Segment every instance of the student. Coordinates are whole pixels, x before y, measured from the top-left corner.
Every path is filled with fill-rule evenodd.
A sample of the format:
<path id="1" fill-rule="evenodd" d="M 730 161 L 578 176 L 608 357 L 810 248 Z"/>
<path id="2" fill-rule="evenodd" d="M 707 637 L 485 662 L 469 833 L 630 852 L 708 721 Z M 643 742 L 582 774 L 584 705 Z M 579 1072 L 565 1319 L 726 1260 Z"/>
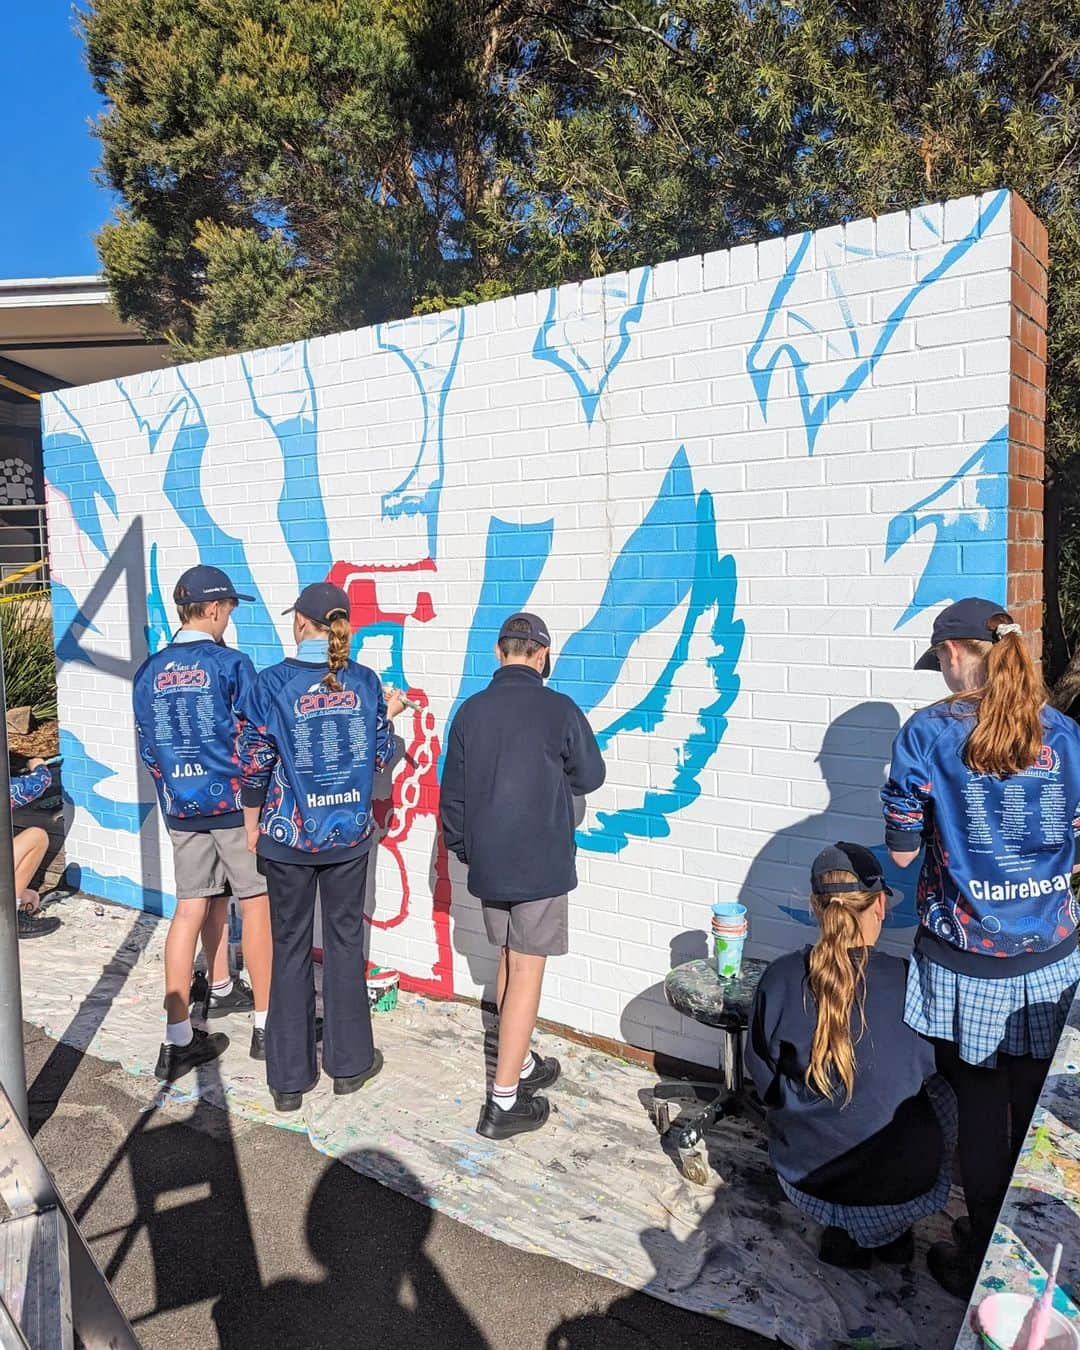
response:
<path id="1" fill-rule="evenodd" d="M 30 885 L 48 850 L 48 835 L 41 827 L 32 826 L 15 833 L 14 840 L 15 892 L 18 906 L 17 914 L 19 939 L 46 935 L 61 927 L 59 918 L 37 916 L 41 897 Z M 11 810 L 31 804 L 45 793 L 52 784 L 51 773 L 45 761 L 39 758 L 28 760 L 27 774 L 11 778 L 9 798 Z"/>
<path id="2" fill-rule="evenodd" d="M 957 1243 L 939 1243 L 928 1253 L 931 1272 L 947 1290 L 965 1298 L 970 1294 L 1080 975 L 1076 933 L 1077 907 L 1069 884 L 1078 852 L 1074 835 L 1080 801 L 1080 727 L 1046 704 L 1045 689 L 1014 620 L 993 601 L 969 597 L 948 607 L 934 620 L 931 646 L 915 667 L 940 671 L 952 696 L 913 715 L 896 736 L 889 780 L 882 793 L 888 846 L 895 863 L 905 868 L 924 852 L 917 893 L 920 921 L 908 983 L 907 1023 L 935 1043 L 938 1067 L 954 1088 L 959 1104 L 959 1159 L 971 1225 L 956 1228 Z"/>
<path id="3" fill-rule="evenodd" d="M 273 930 L 273 974 L 268 1028 L 267 1081 L 278 1112 L 295 1112 L 318 1079 L 312 946 L 316 890 L 320 898 L 323 932 L 324 1063 L 337 1094 L 354 1093 L 381 1070 L 384 1059 L 373 1043 L 365 975 L 365 886 L 375 824 L 370 805 L 374 774 L 390 761 L 393 741 L 381 683 L 373 671 L 350 660 L 349 602 L 344 590 L 325 582 L 307 586 L 291 608 L 297 654 L 259 673 L 252 697 L 252 723 L 245 727 L 243 742 L 243 802 L 249 846 L 268 882 Z M 394 715 L 404 704 L 396 694 L 389 705 Z"/>
<path id="4" fill-rule="evenodd" d="M 254 1024 L 249 1054 L 264 1059 L 271 953 L 268 903 L 262 879 L 248 851 L 240 800 L 239 736 L 255 671 L 248 657 L 225 646 L 221 640 L 236 604 L 252 597 L 238 595 L 228 576 L 217 568 L 199 565 L 183 573 L 173 592 L 182 626 L 169 643 L 143 663 L 133 681 L 133 703 L 142 759 L 153 776 L 173 852 L 177 904 L 164 947 L 166 1031 L 155 1070 L 159 1079 L 172 1081 L 191 1068 L 217 1057 L 228 1046 L 228 1038 L 191 1027 L 188 998 L 196 945 L 201 930 L 209 969 L 217 977 L 227 926 L 226 882 L 242 910 L 244 959 L 253 985 Z M 212 1019 L 252 1008 L 252 991 L 240 981 L 216 978 L 210 989 L 206 1015 Z"/>
<path id="5" fill-rule="evenodd" d="M 596 790 L 605 780 L 605 767 L 588 721 L 571 699 L 543 686 L 550 672 L 550 638 L 546 625 L 533 614 L 512 615 L 501 627 L 495 651 L 499 666 L 488 688 L 464 701 L 449 731 L 441 789 L 441 817 L 446 848 L 468 866 L 468 890 L 480 900 L 488 940 L 500 950 L 496 995 L 499 1012 L 498 1056 L 492 1097 L 485 1102 L 477 1129 L 485 1138 L 502 1139 L 543 1126 L 549 1115 L 549 1102 L 537 1093 L 557 1080 L 561 1067 L 555 1058 L 540 1059 L 530 1051 L 547 957 L 568 952 L 568 892 L 576 887 L 574 798 Z"/>
<path id="6" fill-rule="evenodd" d="M 773 961 L 761 977 L 752 1011 L 746 1062 L 767 1112 L 769 1155 L 786 1196 L 824 1229 L 819 1255 L 823 1263 L 848 1268 L 867 1268 L 873 1259 L 906 1265 L 914 1256 L 912 1223 L 944 1208 L 951 1185 L 951 1160 L 956 1133 L 956 1103 L 947 1085 L 935 1075 L 933 1050 L 904 1024 L 906 962 L 877 950 L 889 896 L 877 858 L 860 844 L 838 843 L 820 852 L 811 868 L 811 907 L 821 929 L 816 944 Z"/>

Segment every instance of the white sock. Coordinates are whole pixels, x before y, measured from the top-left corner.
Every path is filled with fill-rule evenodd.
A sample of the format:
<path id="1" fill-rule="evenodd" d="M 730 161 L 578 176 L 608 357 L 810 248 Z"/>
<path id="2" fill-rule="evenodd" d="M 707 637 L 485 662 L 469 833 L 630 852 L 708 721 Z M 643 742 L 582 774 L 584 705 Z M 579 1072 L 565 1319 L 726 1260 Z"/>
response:
<path id="1" fill-rule="evenodd" d="M 166 1043 L 183 1048 L 190 1044 L 193 1038 L 193 1031 L 190 1018 L 186 1018 L 182 1022 L 166 1025 Z"/>
<path id="2" fill-rule="evenodd" d="M 521 1081 L 531 1076 L 537 1065 L 537 1060 L 532 1051 L 530 1051 L 525 1059 L 520 1076 Z"/>
<path id="3" fill-rule="evenodd" d="M 256 1029 L 263 1030 L 265 1029 L 268 1014 L 267 1010 L 261 1011 L 256 1010 L 254 1013 L 254 1025 Z"/>
<path id="4" fill-rule="evenodd" d="M 511 1086 L 505 1087 L 495 1084 L 493 1088 L 492 1097 L 493 1103 L 502 1110 L 511 1110 L 516 1103 L 518 1092 L 516 1083 Z"/>
<path id="5" fill-rule="evenodd" d="M 229 995 L 233 989 L 233 981 L 230 977 L 228 980 L 218 983 L 211 983 L 211 989 L 212 995 L 220 998 Z"/>

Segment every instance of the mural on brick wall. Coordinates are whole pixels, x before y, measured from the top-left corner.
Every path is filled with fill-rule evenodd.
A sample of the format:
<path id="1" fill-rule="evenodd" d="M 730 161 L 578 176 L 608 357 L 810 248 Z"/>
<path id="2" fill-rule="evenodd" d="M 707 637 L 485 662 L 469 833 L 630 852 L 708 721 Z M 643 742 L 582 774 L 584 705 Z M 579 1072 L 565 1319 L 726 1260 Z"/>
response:
<path id="1" fill-rule="evenodd" d="M 855 832 L 875 844 L 874 762 L 914 695 L 909 658 L 935 607 L 971 590 L 1005 598 L 1008 197 L 1000 193 L 503 301 L 46 396 L 43 407 L 70 853 L 89 892 L 168 912 L 168 862 L 149 782 L 140 780 L 129 708 L 131 673 L 174 630 L 173 581 L 194 560 L 221 565 L 256 602 L 238 607 L 228 638 L 266 665 L 291 650 L 286 608 L 302 585 L 329 576 L 349 593 L 356 657 L 408 692 L 419 708 L 398 718 L 399 756 L 376 797 L 380 844 L 368 906 L 374 956 L 429 993 L 473 992 L 487 972 L 476 910 L 436 832 L 441 740 L 456 707 L 490 678 L 498 623 L 517 607 L 542 611 L 556 636 L 552 682 L 587 711 L 610 766 L 609 781 L 582 818 L 575 928 L 547 1015 L 664 1049 L 656 981 L 710 897 L 740 893 L 750 901 L 756 938 L 774 950 L 793 921 L 806 921 L 804 861 L 825 839 Z M 939 315 L 955 321 L 968 293 L 986 331 L 976 372 L 956 334 L 928 342 Z M 914 922 L 910 898 L 889 919 L 899 931 Z M 924 380 L 948 408 L 922 407 Z M 987 401 L 985 379 L 1001 377 L 1000 396 Z M 844 638 L 867 644 L 861 665 Z"/>

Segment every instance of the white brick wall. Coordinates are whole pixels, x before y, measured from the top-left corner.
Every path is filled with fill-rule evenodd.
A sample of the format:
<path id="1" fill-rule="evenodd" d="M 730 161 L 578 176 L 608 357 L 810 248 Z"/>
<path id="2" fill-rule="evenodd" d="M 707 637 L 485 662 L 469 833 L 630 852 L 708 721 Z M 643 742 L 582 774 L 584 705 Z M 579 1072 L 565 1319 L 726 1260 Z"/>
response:
<path id="1" fill-rule="evenodd" d="M 72 795 L 69 851 L 90 891 L 169 911 L 172 868 L 148 784 L 136 770 L 129 683 L 147 645 L 163 642 L 175 576 L 198 558 L 249 574 L 261 600 L 232 637 L 264 664 L 289 649 L 284 606 L 335 563 L 374 583 L 384 620 L 366 631 L 360 657 L 428 700 L 439 739 L 458 697 L 485 682 L 497 616 L 526 605 L 546 616 L 556 640 L 555 684 L 582 700 L 606 748 L 610 780 L 587 804 L 568 957 L 553 961 L 542 1014 L 582 1030 L 693 1059 L 713 1056 L 713 1039 L 666 1008 L 659 987 L 672 959 L 703 948 L 711 900 L 738 897 L 750 904 L 753 947 L 766 954 L 806 941 L 806 865 L 820 845 L 841 836 L 881 842 L 877 789 L 901 718 L 940 690 L 910 669 L 938 606 L 975 591 L 1005 600 L 1010 202 L 1000 193 L 669 264 L 455 312 L 43 398 L 67 791 Z M 374 872 L 372 956 L 434 992 L 476 994 L 493 971 L 476 903 L 438 849 L 429 781 L 397 853 L 382 847 Z M 911 939 L 910 879 L 890 936 L 900 948 Z M 424 591 L 436 617 L 411 617 Z M 432 554 L 435 570 L 407 570 Z"/>

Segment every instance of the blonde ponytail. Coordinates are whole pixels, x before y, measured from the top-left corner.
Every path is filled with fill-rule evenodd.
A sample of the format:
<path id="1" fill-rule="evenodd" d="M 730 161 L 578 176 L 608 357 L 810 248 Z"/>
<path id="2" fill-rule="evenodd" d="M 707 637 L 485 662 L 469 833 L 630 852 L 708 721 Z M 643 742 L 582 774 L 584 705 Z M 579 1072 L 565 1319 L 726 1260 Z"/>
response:
<path id="1" fill-rule="evenodd" d="M 976 723 L 966 742 L 965 761 L 973 772 L 1004 778 L 1026 771 L 1034 765 L 1043 746 L 1042 710 L 1047 701 L 1047 690 L 1019 631 L 1004 611 L 990 620 L 989 627 L 996 636 L 999 627 L 1008 626 L 1010 630 L 992 641 L 962 640 L 959 645 L 985 661 L 986 681 L 980 689 L 955 697 L 967 702 L 974 702 Z"/>
<path id="2" fill-rule="evenodd" d="M 326 688 L 332 692 L 338 692 L 343 688 L 337 677 L 337 672 L 345 668 L 349 660 L 352 633 L 349 621 L 346 617 L 335 617 L 328 627 L 328 664 L 330 668 L 322 682 Z"/>
<path id="3" fill-rule="evenodd" d="M 857 1039 L 866 1027 L 864 1010 L 866 953 L 859 919 L 875 902 L 881 892 L 858 889 L 858 877 L 846 871 L 827 872 L 820 880 L 828 886 L 851 884 L 852 890 L 834 894 L 814 894 L 810 901 L 822 933 L 809 955 L 809 988 L 816 1005 L 816 1021 L 806 1079 L 807 1085 L 830 1099 L 835 1095 L 838 1080 L 844 1091 L 846 1105 L 852 1098 L 856 1063 L 851 1028 L 852 1010 L 858 1005 L 861 1022 Z M 860 955 L 853 960 L 851 949 L 859 949 Z"/>

